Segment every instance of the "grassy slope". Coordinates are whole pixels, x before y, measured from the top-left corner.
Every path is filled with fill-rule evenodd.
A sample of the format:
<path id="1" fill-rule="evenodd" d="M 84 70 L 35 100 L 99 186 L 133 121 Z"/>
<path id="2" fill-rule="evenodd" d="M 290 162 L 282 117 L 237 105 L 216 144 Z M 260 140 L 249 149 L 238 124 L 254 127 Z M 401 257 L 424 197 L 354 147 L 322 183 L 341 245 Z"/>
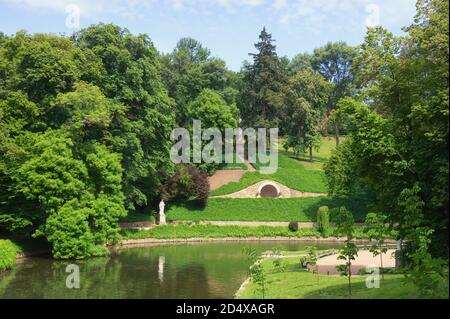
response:
<path id="1" fill-rule="evenodd" d="M 309 162 L 309 154 L 307 153 L 302 154 L 296 159 L 303 165 L 308 169 L 318 170 L 322 169 L 323 163 L 330 157 L 332 152 L 336 147 L 334 135 L 329 137 L 323 137 L 321 145 L 318 151 L 313 150 L 313 162 Z M 345 139 L 345 137 L 341 137 L 340 139 L 342 143 Z M 289 155 L 294 156 L 292 152 L 289 149 Z"/>
<path id="2" fill-rule="evenodd" d="M 264 265 L 268 272 L 267 280 L 268 284 L 266 288 L 266 298 L 275 298 L 296 299 L 301 298 L 324 299 L 332 299 L 349 298 L 348 293 L 347 278 L 339 276 L 329 276 L 321 275 L 318 281 L 317 276 L 300 268 L 298 258 L 286 258 L 287 270 L 283 272 L 276 272 L 273 268 L 272 259 L 268 259 L 264 261 Z M 352 276 L 352 299 L 369 299 L 386 298 L 390 299 L 419 298 L 419 291 L 410 283 L 405 283 L 403 275 L 385 275 L 385 280 L 381 282 L 379 289 L 368 289 L 365 285 L 366 276 Z M 261 292 L 257 290 L 255 283 L 249 283 L 240 296 L 240 298 L 262 298 Z"/>
<path id="3" fill-rule="evenodd" d="M 251 199 L 236 199 L 210 198 L 206 207 L 200 209 L 194 201 L 190 201 L 182 203 L 170 205 L 167 211 L 167 218 L 170 220 L 213 221 L 292 221 L 307 222 L 316 220 L 316 213 L 319 207 L 325 205 L 331 208 L 339 207 L 345 205 L 354 215 L 357 222 L 362 221 L 368 209 L 361 203 L 355 202 L 334 200 L 326 197 L 315 197 L 313 198 L 300 198 L 278 199 L 265 198 Z"/>
<path id="4" fill-rule="evenodd" d="M 307 229 L 300 229 L 295 232 L 290 231 L 287 227 L 270 227 L 266 226 L 252 227 L 228 226 L 202 225 L 192 224 L 194 225 L 166 225 L 157 227 L 147 230 L 139 230 L 125 229 L 121 231 L 121 233 L 124 239 L 134 239 L 151 238 L 164 239 L 187 238 L 220 238 L 231 237 L 235 238 L 258 237 L 273 237 L 277 236 L 288 237 L 320 237 L 320 233 L 315 228 Z M 367 238 L 367 235 L 363 232 L 362 228 L 357 228 L 354 235 L 358 238 Z"/>
<path id="5" fill-rule="evenodd" d="M 232 193 L 238 191 L 254 184 L 262 180 L 273 180 L 281 183 L 289 187 L 300 191 L 324 193 L 327 191 L 324 176 L 322 172 L 323 171 L 307 169 L 298 161 L 289 157 L 289 153 L 284 152 L 280 152 L 278 160 L 279 160 L 277 173 L 271 174 L 261 174 L 257 172 L 251 173 L 249 172 L 245 173 L 239 182 L 230 183 L 209 193 L 212 195 L 223 195 Z"/>

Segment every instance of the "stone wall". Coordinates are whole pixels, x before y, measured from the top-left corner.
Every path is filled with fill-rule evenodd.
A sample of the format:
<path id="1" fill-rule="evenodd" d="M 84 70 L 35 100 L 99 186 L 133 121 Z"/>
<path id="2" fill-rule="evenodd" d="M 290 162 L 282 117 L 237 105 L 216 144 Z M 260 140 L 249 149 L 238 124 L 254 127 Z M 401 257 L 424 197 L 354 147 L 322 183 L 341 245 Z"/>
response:
<path id="1" fill-rule="evenodd" d="M 237 192 L 231 194 L 216 196 L 211 197 L 214 198 L 258 198 L 260 189 L 267 184 L 277 185 L 276 186 L 279 190 L 280 195 L 278 198 L 310 197 L 327 196 L 323 193 L 315 193 L 303 192 L 292 189 L 280 183 L 274 181 L 268 180 L 264 180 Z"/>

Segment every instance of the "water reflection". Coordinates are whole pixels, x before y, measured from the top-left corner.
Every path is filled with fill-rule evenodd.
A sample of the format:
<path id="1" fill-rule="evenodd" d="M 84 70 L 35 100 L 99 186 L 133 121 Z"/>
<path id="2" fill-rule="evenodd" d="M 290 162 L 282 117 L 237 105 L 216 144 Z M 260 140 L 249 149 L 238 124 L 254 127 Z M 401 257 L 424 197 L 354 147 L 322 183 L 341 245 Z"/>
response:
<path id="1" fill-rule="evenodd" d="M 242 252 L 243 247 L 251 246 L 262 252 L 278 246 L 285 250 L 297 250 L 312 243 L 288 242 L 276 243 L 272 242 L 228 243 L 210 243 L 128 248 L 106 258 L 98 258 L 81 261 L 55 261 L 48 257 L 33 257 L 22 261 L 12 270 L 0 273 L 0 298 L 231 298 L 245 278 L 249 264 Z M 67 275 L 65 269 L 68 264 L 77 264 L 80 269 L 80 289 L 68 289 L 65 284 Z M 321 244 L 316 245 L 323 249 L 336 247 L 335 244 Z"/>

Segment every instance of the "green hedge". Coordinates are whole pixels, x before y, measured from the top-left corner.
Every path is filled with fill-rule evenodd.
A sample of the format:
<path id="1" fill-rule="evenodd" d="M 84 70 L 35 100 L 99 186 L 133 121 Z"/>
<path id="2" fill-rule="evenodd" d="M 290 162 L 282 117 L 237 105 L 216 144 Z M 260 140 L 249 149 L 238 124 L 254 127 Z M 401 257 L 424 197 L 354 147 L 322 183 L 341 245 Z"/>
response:
<path id="1" fill-rule="evenodd" d="M 1 271 L 12 268 L 15 264 L 16 260 L 16 255 L 20 250 L 16 245 L 9 240 L 0 240 L 0 271 Z"/>

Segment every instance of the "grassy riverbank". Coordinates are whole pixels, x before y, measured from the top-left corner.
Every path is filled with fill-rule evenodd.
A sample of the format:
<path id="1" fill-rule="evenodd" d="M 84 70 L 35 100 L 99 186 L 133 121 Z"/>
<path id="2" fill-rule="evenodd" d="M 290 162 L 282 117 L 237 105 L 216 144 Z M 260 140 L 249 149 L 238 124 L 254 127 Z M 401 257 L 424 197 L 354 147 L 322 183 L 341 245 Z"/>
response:
<path id="1" fill-rule="evenodd" d="M 7 269 L 11 269 L 15 265 L 16 261 L 16 255 L 21 251 L 19 247 L 11 241 L 9 240 L 2 240 L 4 239 L 0 240 L 0 271 L 2 271 Z"/>
<path id="2" fill-rule="evenodd" d="M 265 226 L 253 227 L 231 226 L 201 225 L 194 224 L 192 225 L 165 225 L 146 230 L 141 230 L 125 229 L 121 231 L 123 239 L 142 239 L 146 238 L 165 239 L 190 238 L 237 238 L 260 237 L 279 237 L 294 238 L 309 237 L 320 238 L 320 234 L 315 228 L 303 228 L 294 232 L 285 227 L 273 227 Z M 368 236 L 358 227 L 355 234 L 357 238 L 365 239 Z"/>
<path id="3" fill-rule="evenodd" d="M 321 275 L 319 277 L 299 267 L 299 257 L 290 257 L 283 260 L 286 263 L 284 271 L 279 271 L 275 269 L 272 258 L 265 259 L 263 263 L 267 276 L 267 281 L 265 293 L 265 298 L 284 299 L 337 299 L 350 298 L 348 294 L 347 278 L 340 276 L 331 276 Z M 352 276 L 352 299 L 402 299 L 419 298 L 419 292 L 415 286 L 410 282 L 406 282 L 404 276 L 400 274 L 386 274 L 384 279 L 380 284 L 380 288 L 368 289 L 365 284 L 366 276 Z M 262 298 L 262 293 L 253 282 L 249 282 L 239 294 L 238 298 Z"/>

